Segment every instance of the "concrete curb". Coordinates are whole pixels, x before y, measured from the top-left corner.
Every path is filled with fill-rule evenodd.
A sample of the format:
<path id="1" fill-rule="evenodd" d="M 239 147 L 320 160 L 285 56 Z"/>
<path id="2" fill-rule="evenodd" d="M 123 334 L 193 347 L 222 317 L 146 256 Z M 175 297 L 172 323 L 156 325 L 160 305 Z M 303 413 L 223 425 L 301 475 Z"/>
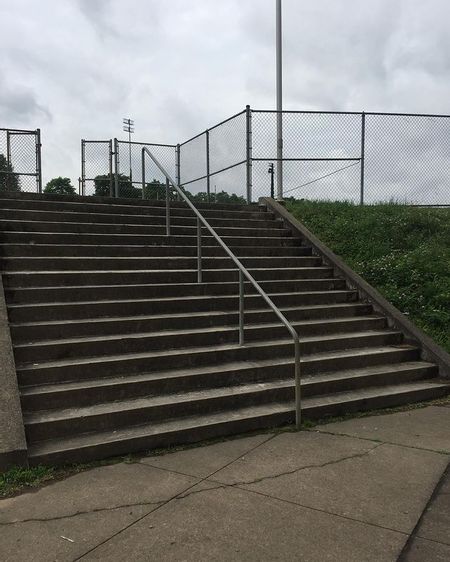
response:
<path id="1" fill-rule="evenodd" d="M 302 237 L 313 249 L 313 253 L 322 257 L 326 265 L 332 266 L 337 274 L 343 276 L 350 287 L 358 291 L 361 298 L 371 303 L 376 311 L 386 316 L 390 327 L 398 329 L 404 333 L 407 342 L 417 345 L 421 348 L 422 359 L 438 364 L 440 377 L 450 378 L 450 355 L 414 324 L 375 289 L 349 267 L 340 257 L 335 254 L 278 202 L 271 198 L 260 198 L 259 203 L 264 206 L 278 217 L 282 219 L 286 227 L 290 229 L 293 234 Z"/>
<path id="2" fill-rule="evenodd" d="M 3 287 L 2 279 L 0 274 L 0 471 L 6 470 L 14 465 L 27 466 L 27 448 L 15 365 Z"/>

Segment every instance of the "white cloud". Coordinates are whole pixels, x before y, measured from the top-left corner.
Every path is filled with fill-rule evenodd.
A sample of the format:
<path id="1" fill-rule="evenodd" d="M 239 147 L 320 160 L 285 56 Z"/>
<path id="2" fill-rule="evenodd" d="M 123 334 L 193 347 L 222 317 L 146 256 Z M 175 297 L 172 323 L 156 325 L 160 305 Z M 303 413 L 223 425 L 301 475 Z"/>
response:
<path id="1" fill-rule="evenodd" d="M 79 138 L 109 138 L 122 135 L 121 118 L 128 115 L 136 121 L 136 139 L 176 143 L 244 108 L 247 102 L 254 107 L 274 107 L 274 0 L 172 0 L 166 3 L 159 0 L 39 0 L 16 0 L 1 3 L 0 66 L 0 126 L 42 128 L 44 176 L 68 175 L 75 182 L 79 174 Z M 315 0 L 311 2 L 284 0 L 285 107 L 293 109 L 323 109 L 440 112 L 449 113 L 450 49 L 447 25 L 450 8 L 445 0 Z"/>

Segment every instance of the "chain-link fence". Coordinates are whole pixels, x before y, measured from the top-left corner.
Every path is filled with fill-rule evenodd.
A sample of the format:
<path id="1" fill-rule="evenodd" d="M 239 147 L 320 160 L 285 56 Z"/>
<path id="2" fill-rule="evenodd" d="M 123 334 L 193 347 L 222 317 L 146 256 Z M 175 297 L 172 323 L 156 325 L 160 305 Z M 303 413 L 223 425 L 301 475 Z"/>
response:
<path id="1" fill-rule="evenodd" d="M 152 180 L 142 187 L 142 147 L 147 146 L 172 177 L 198 201 L 237 202 L 255 202 L 260 197 L 270 195 L 318 200 L 343 200 L 361 203 L 395 202 L 413 205 L 450 206 L 450 115 L 434 115 L 346 112 L 282 111 L 280 121 L 276 110 L 251 110 L 248 105 L 245 110 L 177 145 L 168 145 L 115 141 L 110 150 L 110 159 L 114 154 L 114 195 L 153 198 L 163 196 L 164 176 L 150 160 L 146 159 L 145 177 Z M 99 174 L 110 166 L 104 158 L 102 166 L 95 168 Z M 278 145 L 279 131 L 282 133 L 282 151 Z"/>
<path id="2" fill-rule="evenodd" d="M 6 192 L 17 192 L 42 191 L 41 154 L 41 147 L 40 130 L 0 129 L 0 194 Z"/>
<path id="3" fill-rule="evenodd" d="M 81 171 L 80 194 L 81 195 L 114 196 L 113 150 L 111 140 L 106 141 L 84 140 L 81 141 Z"/>

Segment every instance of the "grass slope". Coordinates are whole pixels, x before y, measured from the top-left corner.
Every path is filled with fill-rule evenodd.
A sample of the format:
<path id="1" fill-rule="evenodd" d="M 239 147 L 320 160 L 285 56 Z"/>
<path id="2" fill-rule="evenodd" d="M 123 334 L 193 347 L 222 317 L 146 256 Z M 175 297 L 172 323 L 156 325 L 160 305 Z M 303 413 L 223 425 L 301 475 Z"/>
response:
<path id="1" fill-rule="evenodd" d="M 395 204 L 360 206 L 344 202 L 289 201 L 287 205 L 288 210 L 357 272 L 382 293 L 386 298 L 450 353 L 450 209 L 413 208 Z"/>

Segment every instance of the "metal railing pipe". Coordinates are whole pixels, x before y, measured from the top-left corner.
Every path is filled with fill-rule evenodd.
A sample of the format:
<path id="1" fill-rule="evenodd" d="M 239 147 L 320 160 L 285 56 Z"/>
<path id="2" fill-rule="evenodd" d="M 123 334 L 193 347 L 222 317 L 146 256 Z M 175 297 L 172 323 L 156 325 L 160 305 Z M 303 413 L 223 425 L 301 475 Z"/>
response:
<path id="1" fill-rule="evenodd" d="M 197 219 L 197 247 L 198 279 L 201 283 L 201 223 L 205 227 L 237 267 L 243 279 L 245 277 L 255 289 L 289 332 L 293 340 L 295 357 L 294 361 L 295 385 L 295 415 L 297 428 L 300 429 L 301 423 L 301 366 L 300 359 L 301 355 L 300 340 L 297 332 L 287 319 L 250 273 L 194 205 L 181 188 L 173 179 L 155 157 L 148 148 L 143 147 L 142 152 L 148 155 L 162 174 L 166 177 L 166 186 L 171 184 L 181 198 L 193 212 Z M 244 343 L 244 302 L 243 287 L 244 283 L 240 281 L 240 302 L 239 306 L 240 318 L 239 329 L 240 335 L 240 339 Z M 167 216 L 170 221 L 170 209 Z M 168 193 L 170 188 L 166 187 Z"/>

